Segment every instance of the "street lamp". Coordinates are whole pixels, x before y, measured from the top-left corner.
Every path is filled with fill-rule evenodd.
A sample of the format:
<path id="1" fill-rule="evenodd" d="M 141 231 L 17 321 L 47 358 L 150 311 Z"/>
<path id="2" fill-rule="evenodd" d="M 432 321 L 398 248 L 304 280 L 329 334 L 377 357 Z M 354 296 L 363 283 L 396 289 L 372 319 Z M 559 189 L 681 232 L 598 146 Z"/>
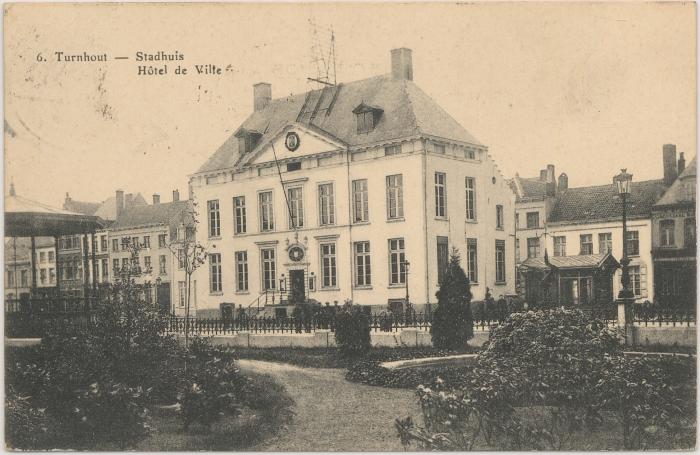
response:
<path id="1" fill-rule="evenodd" d="M 630 287 L 629 265 L 630 261 L 627 250 L 627 199 L 631 191 L 632 174 L 627 173 L 625 169 L 621 169 L 621 173 L 614 177 L 613 181 L 616 185 L 618 193 L 622 199 L 623 247 L 622 259 L 620 261 L 622 268 L 622 278 L 621 276 L 622 288 L 618 295 L 622 308 L 618 307 L 618 314 L 619 324 L 624 324 L 626 321 L 626 317 L 628 309 L 627 304 L 635 297 Z"/>
<path id="2" fill-rule="evenodd" d="M 405 275 L 406 295 L 405 299 L 406 301 L 406 305 L 408 305 L 410 301 L 409 298 L 409 285 L 408 278 L 410 267 L 410 263 L 408 260 L 404 260 L 404 264 L 403 262 Z"/>

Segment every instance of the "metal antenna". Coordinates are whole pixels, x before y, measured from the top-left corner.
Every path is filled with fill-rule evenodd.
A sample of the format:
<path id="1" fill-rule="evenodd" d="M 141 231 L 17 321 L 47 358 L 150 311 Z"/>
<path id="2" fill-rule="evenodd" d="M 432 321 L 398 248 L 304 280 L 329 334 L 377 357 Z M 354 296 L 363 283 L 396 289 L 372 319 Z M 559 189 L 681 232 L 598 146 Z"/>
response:
<path id="1" fill-rule="evenodd" d="M 309 81 L 331 86 L 336 85 L 337 81 L 336 74 L 336 60 L 334 31 L 331 27 L 323 29 L 319 32 L 319 28 L 312 17 L 309 21 L 312 33 L 311 62 L 316 68 L 316 73 L 315 77 L 307 77 Z"/>

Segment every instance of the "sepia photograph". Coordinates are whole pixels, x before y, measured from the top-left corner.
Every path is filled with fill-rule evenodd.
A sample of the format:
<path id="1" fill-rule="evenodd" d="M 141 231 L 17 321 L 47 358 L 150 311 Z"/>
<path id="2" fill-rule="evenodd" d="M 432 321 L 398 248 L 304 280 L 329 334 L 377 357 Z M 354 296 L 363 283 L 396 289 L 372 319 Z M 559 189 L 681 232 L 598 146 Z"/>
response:
<path id="1" fill-rule="evenodd" d="M 8 451 L 229 451 L 294 452 L 695 450 L 697 442 L 696 288 L 697 10 L 692 2 L 523 2 L 422 3 L 7 3 L 3 4 L 4 218 L 4 448 Z"/>

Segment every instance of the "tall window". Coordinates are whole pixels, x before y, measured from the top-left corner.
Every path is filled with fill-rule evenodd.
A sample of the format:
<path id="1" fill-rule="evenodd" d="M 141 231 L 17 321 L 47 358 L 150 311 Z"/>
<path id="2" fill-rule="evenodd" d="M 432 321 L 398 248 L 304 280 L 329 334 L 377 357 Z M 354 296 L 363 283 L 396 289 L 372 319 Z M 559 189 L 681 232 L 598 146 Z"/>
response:
<path id="1" fill-rule="evenodd" d="M 54 251 L 49 251 L 48 254 L 48 261 L 49 263 L 53 263 L 55 259 L 55 255 Z"/>
<path id="2" fill-rule="evenodd" d="M 335 224 L 334 188 L 332 183 L 327 183 L 318 185 L 320 225 L 328 225 Z"/>
<path id="3" fill-rule="evenodd" d="M 406 280 L 405 259 L 404 238 L 389 239 L 389 257 L 390 279 L 390 285 L 405 284 Z"/>
<path id="4" fill-rule="evenodd" d="M 130 238 L 128 237 L 125 237 L 121 238 L 121 250 L 124 251 L 128 249 L 130 242 Z"/>
<path id="5" fill-rule="evenodd" d="M 391 175 L 386 177 L 386 187 L 387 209 L 387 219 L 396 219 L 403 218 L 403 202 L 402 179 L 401 173 L 396 175 Z"/>
<path id="6" fill-rule="evenodd" d="M 365 133 L 371 131 L 374 127 L 374 113 L 371 109 L 366 111 L 356 113 L 357 119 L 357 133 Z"/>
<path id="7" fill-rule="evenodd" d="M 101 260 L 101 274 L 103 281 L 107 280 L 109 274 L 109 270 L 108 259 L 105 258 Z"/>
<path id="8" fill-rule="evenodd" d="M 179 269 L 183 269 L 184 268 L 186 264 L 185 263 L 186 258 L 184 252 L 185 251 L 181 248 L 177 250 L 178 267 Z"/>
<path id="9" fill-rule="evenodd" d="M 528 238 L 527 240 L 528 254 L 527 258 L 536 258 L 540 256 L 540 239 L 536 237 L 532 237 L 534 238 Z"/>
<path id="10" fill-rule="evenodd" d="M 515 238 L 515 258 L 516 262 L 519 262 L 520 260 L 520 240 L 517 238 Z M 516 277 L 517 279 L 517 275 L 516 273 Z"/>
<path id="11" fill-rule="evenodd" d="M 260 230 L 264 232 L 274 230 L 274 217 L 273 208 L 272 191 L 267 191 L 259 193 L 259 202 L 260 224 Z"/>
<path id="12" fill-rule="evenodd" d="M 42 252 L 44 251 L 40 252 L 39 253 L 39 262 L 41 263 L 45 263 L 46 261 L 46 252 Z"/>
<path id="13" fill-rule="evenodd" d="M 294 188 L 288 188 L 288 199 L 290 212 L 289 227 L 291 229 L 304 226 L 304 219 L 303 198 L 302 187 L 296 187 Z"/>
<path id="14" fill-rule="evenodd" d="M 21 281 L 21 286 L 23 287 L 27 287 L 28 285 L 28 271 L 26 270 L 22 270 L 20 271 Z"/>
<path id="15" fill-rule="evenodd" d="M 219 201 L 217 200 L 208 201 L 208 217 L 209 233 L 209 237 L 220 237 L 220 224 Z"/>
<path id="16" fill-rule="evenodd" d="M 501 205 L 497 205 L 496 208 L 496 228 L 502 230 L 504 227 L 504 213 L 503 206 Z"/>
<path id="17" fill-rule="evenodd" d="M 143 239 L 143 247 L 146 248 L 150 248 L 150 236 L 144 236 Z"/>
<path id="18" fill-rule="evenodd" d="M 236 291 L 240 292 L 244 292 L 248 291 L 248 272 L 247 251 L 236 251 L 235 254 L 236 283 Z"/>
<path id="19" fill-rule="evenodd" d="M 361 179 L 352 181 L 353 199 L 353 222 L 364 222 L 368 221 L 368 184 L 366 179 Z"/>
<path id="20" fill-rule="evenodd" d="M 158 239 L 159 248 L 165 248 L 166 246 L 166 234 L 159 234 Z"/>
<path id="21" fill-rule="evenodd" d="M 128 271 L 129 269 L 130 259 L 125 257 L 126 258 L 122 258 L 122 270 L 124 271 Z M 67 270 L 69 271 L 68 275 L 69 277 L 73 275 L 73 271 L 72 264 L 71 267 Z"/>
<path id="22" fill-rule="evenodd" d="M 136 248 L 140 247 L 139 237 L 132 237 L 131 240 L 131 245 L 135 248 Z"/>
<path id="23" fill-rule="evenodd" d="M 261 249 L 262 269 L 263 287 L 264 290 L 272 290 L 276 289 L 276 267 L 275 250 L 271 248 L 266 249 Z"/>
<path id="24" fill-rule="evenodd" d="M 593 254 L 593 245 L 592 234 L 580 234 L 580 255 L 588 255 Z"/>
<path id="25" fill-rule="evenodd" d="M 533 228 L 538 228 L 539 226 L 539 212 L 527 212 L 526 215 L 526 223 L 528 229 Z"/>
<path id="26" fill-rule="evenodd" d="M 40 282 L 41 284 L 45 284 L 46 283 L 47 275 L 47 270 L 42 268 L 41 270 L 40 268 Z"/>
<path id="27" fill-rule="evenodd" d="M 519 213 L 516 213 L 515 216 L 515 229 L 518 230 L 520 226 L 520 220 Z"/>
<path id="28" fill-rule="evenodd" d="M 639 231 L 627 231 L 627 254 L 631 256 L 635 256 L 639 255 Z"/>
<path id="29" fill-rule="evenodd" d="M 113 271 L 115 274 L 115 276 L 118 272 L 120 268 L 120 266 L 119 259 L 113 259 L 113 264 L 112 262 Z"/>
<path id="30" fill-rule="evenodd" d="M 159 258 L 159 274 L 164 276 L 167 272 L 166 265 L 166 256 L 164 255 L 160 255 Z"/>
<path id="31" fill-rule="evenodd" d="M 185 307 L 186 303 L 186 282 L 184 281 L 179 281 L 178 284 L 178 303 L 180 308 L 181 308 Z"/>
<path id="32" fill-rule="evenodd" d="M 684 221 L 684 243 L 685 247 L 690 247 L 695 246 L 696 242 L 696 221 L 694 217 L 692 218 L 686 218 Z"/>
<path id="33" fill-rule="evenodd" d="M 566 256 L 566 236 L 553 236 L 554 256 L 557 257 L 562 257 Z"/>
<path id="34" fill-rule="evenodd" d="M 641 295 L 641 273 L 640 266 L 629 266 L 630 284 L 631 290 L 633 291 L 635 296 L 640 297 Z"/>
<path id="35" fill-rule="evenodd" d="M 465 177 L 466 199 L 466 219 L 472 221 L 476 220 L 476 197 L 475 193 L 476 189 L 475 180 L 473 177 Z"/>
<path id="36" fill-rule="evenodd" d="M 659 224 L 660 228 L 660 246 L 674 246 L 675 244 L 674 232 L 675 228 L 675 220 L 661 220 Z"/>
<path id="37" fill-rule="evenodd" d="M 151 261 L 151 257 L 149 256 L 144 256 L 144 267 L 146 271 L 150 271 L 152 266 Z"/>
<path id="38" fill-rule="evenodd" d="M 100 238 L 101 248 L 101 252 L 106 252 L 108 248 L 107 235 L 101 235 Z"/>
<path id="39" fill-rule="evenodd" d="M 235 218 L 234 223 L 235 231 L 234 229 L 235 234 L 241 234 L 246 232 L 246 215 L 245 196 L 238 196 L 233 198 L 234 216 Z"/>
<path id="40" fill-rule="evenodd" d="M 210 292 L 215 293 L 222 292 L 222 276 L 221 253 L 213 253 L 209 255 L 210 277 Z"/>
<path id="41" fill-rule="evenodd" d="M 602 254 L 612 253 L 612 233 L 598 233 L 599 247 L 599 253 Z"/>
<path id="42" fill-rule="evenodd" d="M 470 283 L 478 283 L 478 266 L 477 243 L 477 238 L 467 238 L 467 273 Z"/>
<path id="43" fill-rule="evenodd" d="M 320 245 L 321 255 L 322 277 L 322 288 L 332 288 L 337 286 L 336 252 L 336 247 L 335 243 L 326 243 Z"/>
<path id="44" fill-rule="evenodd" d="M 498 283 L 504 283 L 506 280 L 505 253 L 505 240 L 495 240 L 495 261 L 496 271 L 495 273 L 496 277 L 495 281 Z"/>
<path id="45" fill-rule="evenodd" d="M 443 218 L 446 217 L 446 177 L 445 173 L 439 172 L 435 172 L 435 216 Z"/>
<path id="46" fill-rule="evenodd" d="M 441 284 L 443 282 L 448 265 L 449 258 L 448 247 L 448 237 L 438 236 L 437 239 L 437 258 L 438 284 Z"/>
<path id="47" fill-rule="evenodd" d="M 366 241 L 362 242 L 355 242 L 355 286 L 371 286 L 371 268 L 370 247 L 370 243 Z"/>

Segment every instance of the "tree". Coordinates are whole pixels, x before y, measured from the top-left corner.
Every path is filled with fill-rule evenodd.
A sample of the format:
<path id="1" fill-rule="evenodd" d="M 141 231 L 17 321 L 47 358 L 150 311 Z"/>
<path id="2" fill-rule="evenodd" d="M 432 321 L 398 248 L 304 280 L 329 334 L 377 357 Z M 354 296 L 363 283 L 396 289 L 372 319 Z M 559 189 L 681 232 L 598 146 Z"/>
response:
<path id="1" fill-rule="evenodd" d="M 192 277 L 196 270 L 206 261 L 207 255 L 206 248 L 196 240 L 196 228 L 199 223 L 196 212 L 197 202 L 192 202 L 189 208 L 181 213 L 181 218 L 177 230 L 176 239 L 169 242 L 169 249 L 177 258 L 179 267 L 183 269 L 186 278 L 185 283 L 186 290 L 185 309 L 185 348 L 188 348 L 190 325 L 191 291 Z"/>
<path id="2" fill-rule="evenodd" d="M 450 261 L 439 290 L 436 294 L 438 301 L 438 305 L 434 313 L 431 329 L 432 341 L 434 346 L 441 349 L 454 349 L 462 347 L 473 337 L 473 321 L 470 307 L 471 295 L 469 279 L 460 265 L 460 258 L 457 250 L 453 248 L 450 257 Z"/>

